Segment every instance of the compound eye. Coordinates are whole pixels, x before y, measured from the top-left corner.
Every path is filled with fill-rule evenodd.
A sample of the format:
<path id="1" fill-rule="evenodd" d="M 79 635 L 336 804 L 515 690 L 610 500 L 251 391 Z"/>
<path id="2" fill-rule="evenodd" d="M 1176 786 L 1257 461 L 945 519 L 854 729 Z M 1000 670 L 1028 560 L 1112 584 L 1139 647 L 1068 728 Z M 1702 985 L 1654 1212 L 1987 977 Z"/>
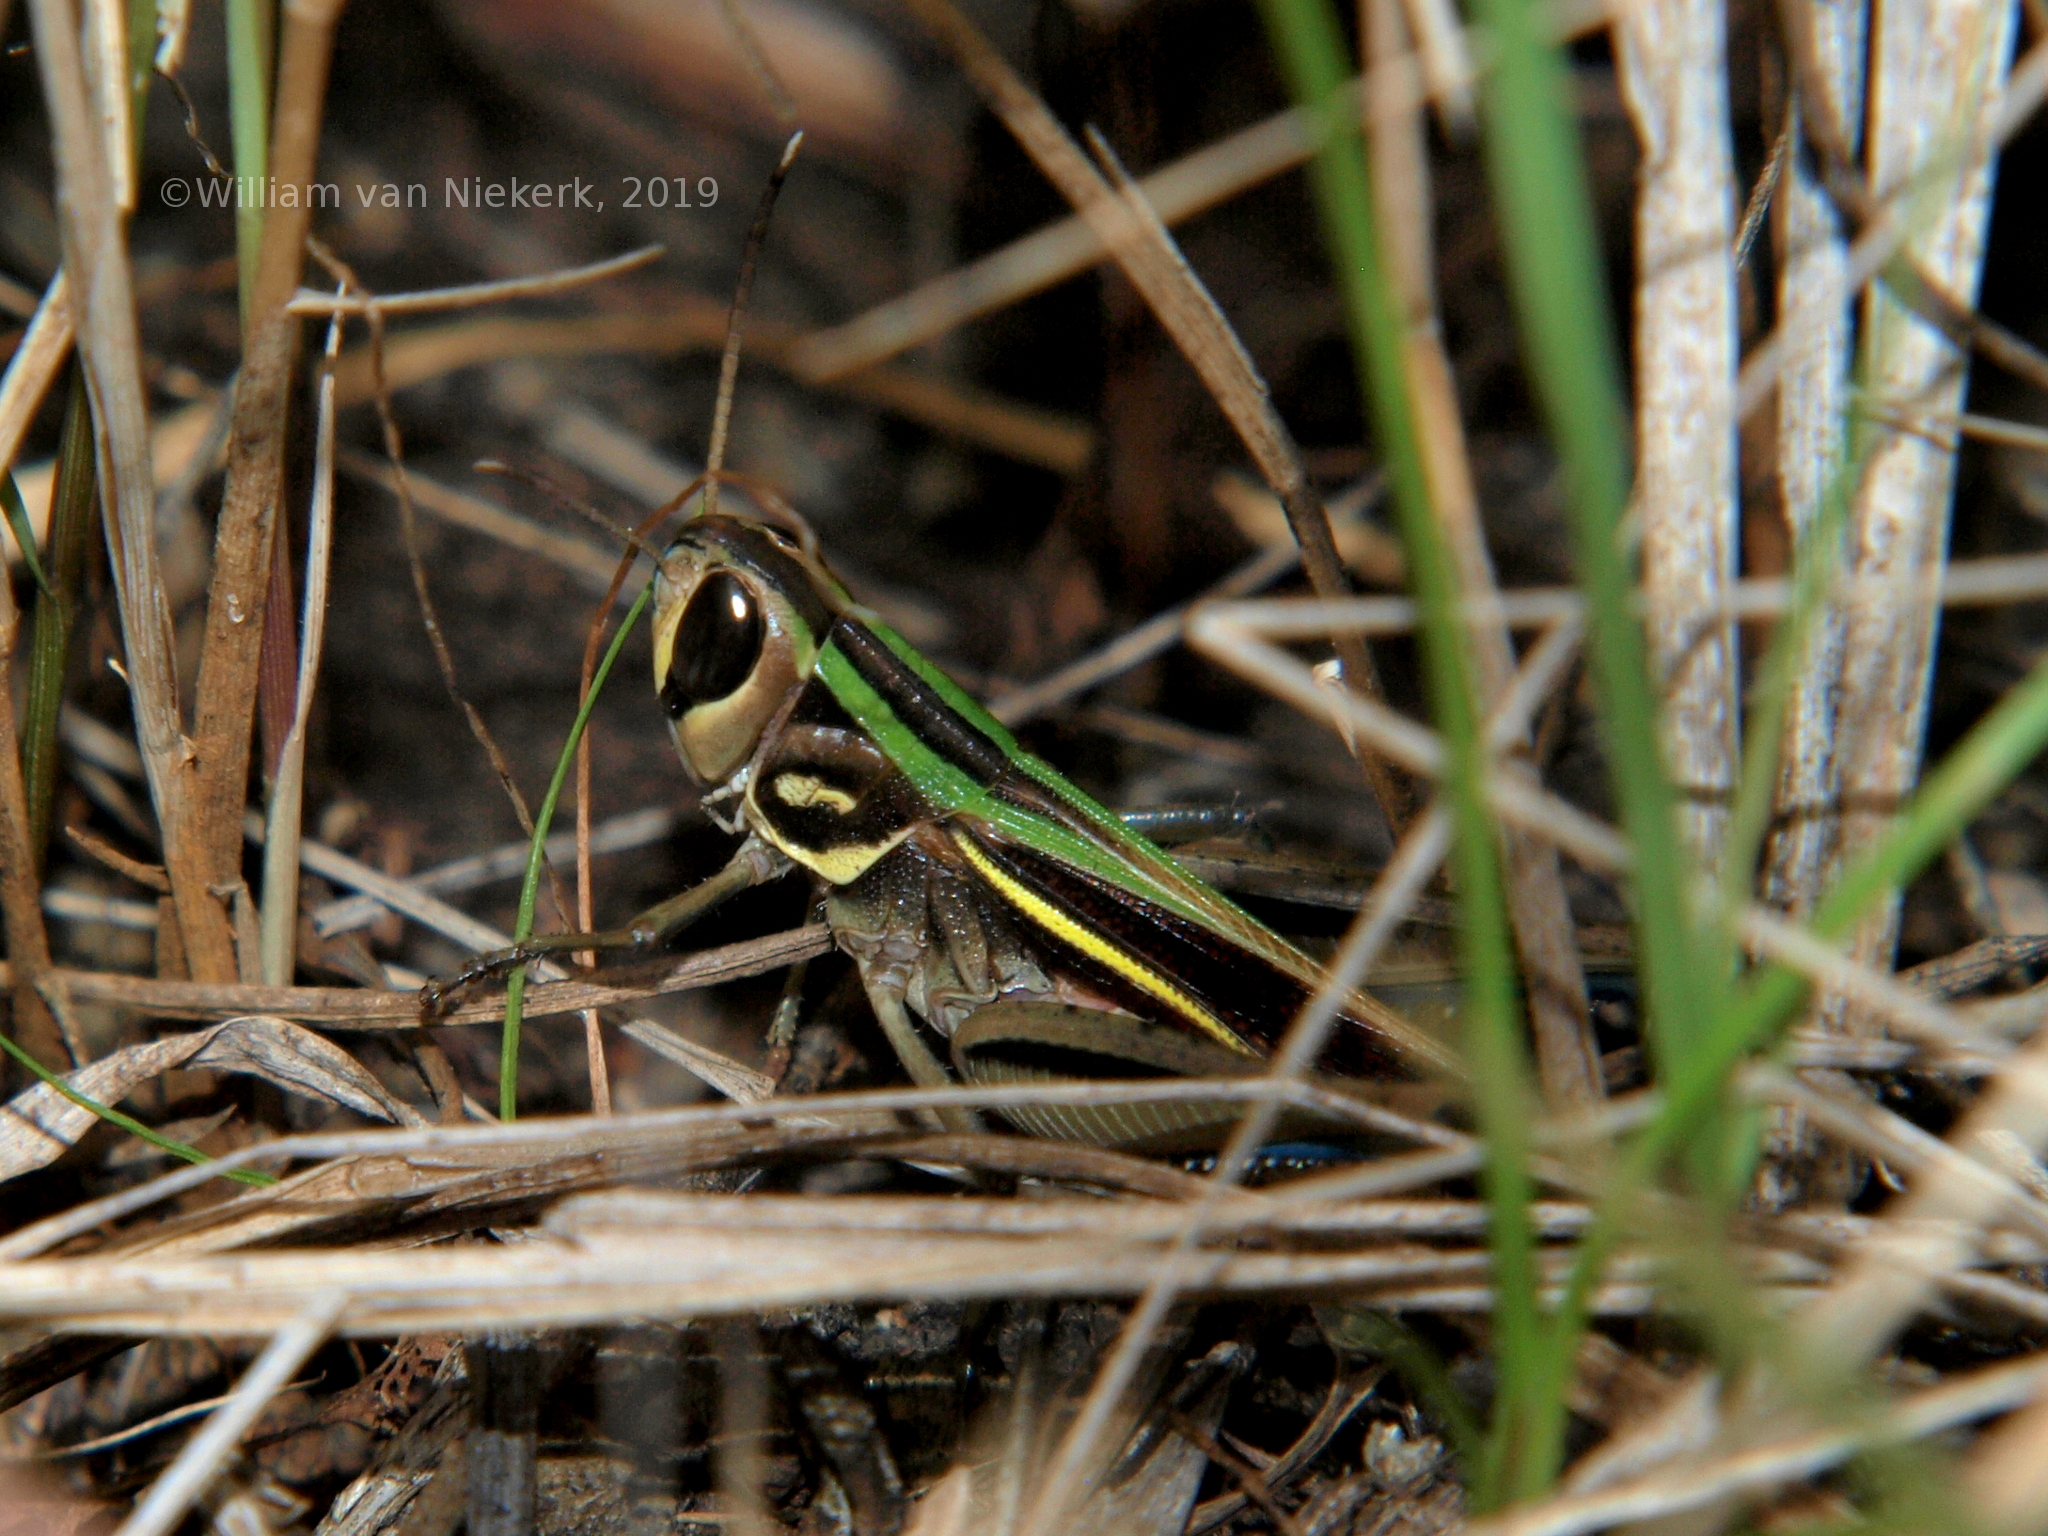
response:
<path id="1" fill-rule="evenodd" d="M 679 718 L 693 706 L 724 698 L 739 688 L 752 673 L 764 647 L 765 625 L 759 602 L 746 586 L 728 572 L 716 571 L 704 579 L 690 599 L 675 634 L 669 671 L 660 693 L 670 718 Z"/>

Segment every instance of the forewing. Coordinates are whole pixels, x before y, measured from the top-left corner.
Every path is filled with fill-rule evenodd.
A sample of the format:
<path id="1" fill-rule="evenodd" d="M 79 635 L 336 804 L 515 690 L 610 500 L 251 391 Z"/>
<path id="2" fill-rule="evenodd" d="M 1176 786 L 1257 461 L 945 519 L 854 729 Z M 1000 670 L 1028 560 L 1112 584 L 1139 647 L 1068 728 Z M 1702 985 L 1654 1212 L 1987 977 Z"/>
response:
<path id="1" fill-rule="evenodd" d="M 1045 763 L 1028 752 L 953 681 L 878 620 L 851 616 L 838 621 L 820 657 L 819 673 L 841 706 L 900 770 L 956 838 L 962 859 L 1042 932 L 1090 965 L 1117 976 L 1218 1042 L 1264 1052 L 1325 977 L 1321 966 L 1184 869 Z M 1354 992 L 1343 1011 L 1358 1029 L 1336 1055 L 1362 1054 L 1380 1068 L 1457 1073 L 1457 1060 L 1445 1046 L 1369 996 Z M 1185 973 L 1189 1002 L 1168 1001 L 1166 988 Z"/>

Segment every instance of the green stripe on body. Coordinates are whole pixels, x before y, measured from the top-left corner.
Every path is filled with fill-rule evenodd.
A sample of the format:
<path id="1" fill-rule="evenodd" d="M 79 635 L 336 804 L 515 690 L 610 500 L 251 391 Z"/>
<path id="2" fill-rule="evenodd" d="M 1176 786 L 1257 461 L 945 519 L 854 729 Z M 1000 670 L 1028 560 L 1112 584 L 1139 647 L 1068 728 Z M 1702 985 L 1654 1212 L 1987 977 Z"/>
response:
<path id="1" fill-rule="evenodd" d="M 1204 928 L 1214 930 L 1214 920 L 1172 888 L 1061 823 L 1008 802 L 930 748 L 856 668 L 834 640 L 819 653 L 817 672 L 842 706 L 935 807 L 948 814 L 971 813 L 1026 846 L 1173 911 Z M 1048 765 L 1021 750 L 1012 737 L 954 684 L 885 626 L 870 621 L 869 628 L 972 725 L 985 732 L 1014 763 L 1096 823 L 1115 831 L 1119 845 L 1135 842 L 1139 851 L 1161 857 Z"/>
<path id="2" fill-rule="evenodd" d="M 1026 774 L 1082 816 L 1114 848 L 1122 850 L 1131 863 L 1105 858 L 1102 851 L 1062 827 L 1057 829 L 1089 852 L 1086 858 L 1075 857 L 1036 841 L 1032 844 L 1137 895 L 1152 897 L 1211 931 L 1218 931 L 1218 913 L 1201 911 L 1169 885 L 1149 879 L 1143 866 L 1153 862 L 1200 892 L 1202 898 L 1247 927 L 1247 932 L 1232 936 L 1240 943 L 1255 937 L 1264 943 L 1268 958 L 1282 961 L 1295 956 L 1294 948 L 1240 906 L 1183 870 L 1171 856 L 1132 830 L 1116 815 L 1075 785 L 1050 764 L 1023 749 L 1009 731 L 954 681 L 881 620 L 864 614 L 862 623 L 973 727 L 994 742 Z M 842 695 L 840 702 L 860 719 L 859 711 Z M 903 726 L 904 734 L 914 740 L 916 735 Z M 1038 823 L 1044 819 L 1018 811 Z M 1001 818 L 983 812 L 993 822 Z M 845 671 L 853 670 L 842 658 Z"/>

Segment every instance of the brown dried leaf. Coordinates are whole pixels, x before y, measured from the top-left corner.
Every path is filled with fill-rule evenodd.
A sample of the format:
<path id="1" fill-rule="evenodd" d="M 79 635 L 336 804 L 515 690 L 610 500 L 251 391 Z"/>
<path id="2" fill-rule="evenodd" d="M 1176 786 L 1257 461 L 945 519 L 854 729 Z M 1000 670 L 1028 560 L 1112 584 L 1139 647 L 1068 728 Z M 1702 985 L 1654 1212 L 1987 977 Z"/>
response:
<path id="1" fill-rule="evenodd" d="M 175 1068 L 211 1069 L 256 1075 L 289 1092 L 348 1108 L 372 1118 L 412 1127 L 426 1123 L 417 1112 L 394 1097 L 348 1053 L 311 1030 L 270 1015 L 249 1015 L 198 1031 L 128 1047 L 68 1075 L 64 1080 L 77 1094 L 104 1104 L 118 1103 L 139 1085 Z M 51 1164 L 87 1133 L 98 1117 L 40 1082 L 19 1095 L 0 1111 L 0 1181 Z"/>

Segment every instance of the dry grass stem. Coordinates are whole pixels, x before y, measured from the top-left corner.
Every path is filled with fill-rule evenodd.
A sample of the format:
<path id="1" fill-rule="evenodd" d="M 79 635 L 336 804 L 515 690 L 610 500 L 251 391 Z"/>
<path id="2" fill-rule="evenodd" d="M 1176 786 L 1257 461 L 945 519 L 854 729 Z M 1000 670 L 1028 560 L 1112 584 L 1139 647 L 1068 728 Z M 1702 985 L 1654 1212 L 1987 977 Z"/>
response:
<path id="1" fill-rule="evenodd" d="M 1295 1181 L 1279 1191 L 1238 1191 L 1210 1210 L 1209 1230 L 1234 1232 L 1271 1225 L 1278 1207 L 1378 1199 L 1470 1172 L 1479 1149 L 1469 1138 L 1377 1109 L 1350 1095 L 1261 1077 L 1223 1081 L 1173 1081 L 934 1089 L 890 1089 L 753 1103 L 482 1126 L 325 1133 L 287 1137 L 190 1165 L 29 1225 L 0 1240 L 0 1263 L 27 1260 L 106 1224 L 118 1222 L 237 1169 L 298 1159 L 338 1160 L 193 1219 L 234 1223 L 247 1211 L 300 1201 L 308 1182 L 327 1178 L 345 1200 L 410 1201 L 423 1193 L 473 1185 L 470 1203 L 531 1202 L 547 1169 L 560 1192 L 609 1185 L 625 1170 L 683 1172 L 808 1151 L 858 1152 L 1091 1182 L 1158 1197 L 1222 1199 L 1207 1182 L 1106 1150 L 1005 1136 L 907 1134 L 896 1115 L 936 1105 L 1010 1106 L 1091 1103 L 1170 1103 L 1199 1098 L 1282 1103 L 1393 1133 L 1434 1149 Z M 404 1174 L 386 1181 L 382 1195 L 348 1169 L 366 1159 Z M 1542 1226 L 1568 1236 L 1582 1218 L 1563 1206 L 1541 1208 Z M 1610 1117 L 1602 1132 L 1640 1120 L 1639 1104 Z M 1563 1147 L 1583 1138 L 1583 1125 L 1552 1138 Z M 1440 1230 L 1456 1235 L 1464 1218 L 1454 1216 Z M 1410 1219 L 1399 1229 L 1420 1236 L 1423 1229 Z M 1185 1205 L 1171 1224 L 1177 1233 L 1185 1224 Z M 153 1246 L 158 1235 L 145 1227 L 140 1235 Z"/>
<path id="2" fill-rule="evenodd" d="M 1737 576 L 1736 444 L 1733 399 L 1737 347 L 1733 250 L 1736 197 L 1728 114 L 1723 13 L 1716 0 L 1640 0 L 1619 16 L 1615 30 L 1620 83 L 1643 150 L 1635 203 L 1635 505 L 1640 524 L 1643 578 L 1651 652 L 1664 695 L 1663 729 L 1668 766 L 1685 799 L 1681 813 L 1694 851 L 1708 870 L 1717 870 L 1738 766 L 1737 632 L 1712 620 L 1721 590 Z"/>
<path id="3" fill-rule="evenodd" d="M 385 379 L 394 392 L 461 368 L 502 360 L 618 353 L 660 354 L 717 350 L 724 342 L 725 304 L 701 295 L 684 293 L 671 296 L 658 312 L 605 314 L 571 320 L 481 319 L 421 328 L 392 339 L 385 350 Z M 836 393 L 875 404 L 947 435 L 1062 474 L 1076 474 L 1087 462 L 1093 435 L 1087 425 L 1051 411 L 1014 402 L 905 369 L 876 368 L 832 384 Z M 795 331 L 757 316 L 748 325 L 748 362 L 785 366 Z M 360 403 L 374 394 L 367 350 L 344 354 L 338 377 L 341 404 Z"/>
<path id="4" fill-rule="evenodd" d="M 236 1385 L 227 1402 L 209 1418 L 147 1492 L 116 1536 L 169 1536 L 202 1494 L 273 1396 L 285 1386 L 327 1338 L 343 1308 L 344 1298 L 338 1293 L 312 1298 L 299 1314 L 279 1329 Z"/>
<path id="5" fill-rule="evenodd" d="M 1378 228 L 1387 232 L 1388 270 L 1406 323 L 1404 358 L 1432 512 L 1454 562 L 1461 597 L 1474 606 L 1496 597 L 1499 589 L 1486 543 L 1451 367 L 1437 315 L 1426 143 L 1418 110 L 1402 116 L 1386 112 L 1370 115 L 1366 124 Z M 1512 831 L 1503 840 L 1506 892 L 1533 1030 L 1538 1078 L 1548 1103 L 1558 1111 L 1588 1106 L 1602 1097 L 1598 1046 L 1593 1034 L 1585 978 L 1554 847 Z M 1502 625 L 1468 629 L 1469 651 L 1482 704 L 1493 709 L 1514 683 L 1515 657 L 1508 630 Z M 1410 44 L 1400 0 L 1364 0 L 1362 24 L 1370 61 L 1379 66 L 1407 56 Z M 1507 757 L 1503 770 L 1536 782 L 1524 755 L 1531 742 L 1526 731 L 1506 744 L 1522 750 Z M 1434 14 L 1435 7 L 1419 3 L 1414 9 Z M 1438 72 L 1452 64 L 1436 58 Z"/>
<path id="6" fill-rule="evenodd" d="M 845 379 L 1088 270 L 1112 256 L 1112 246 L 1084 216 L 1063 218 L 835 327 L 804 336 L 792 350 L 788 363 L 799 377 L 819 385 Z M 1306 163 L 1316 150 L 1310 118 L 1292 108 L 1197 150 L 1137 180 L 1137 191 L 1167 226 L 1176 225 Z M 1431 99 L 1433 88 L 1406 58 L 1369 69 L 1350 84 L 1362 114 L 1407 116 Z M 1550 21 L 1559 40 L 1574 38 L 1608 24 L 1608 7 L 1552 8 Z M 1484 45 L 1463 38 L 1443 44 L 1447 60 L 1458 50 L 1481 54 Z M 1444 71 L 1446 85 L 1461 76 L 1454 61 Z M 1461 77 L 1469 87 L 1470 68 Z"/>
<path id="7" fill-rule="evenodd" d="M 298 953 L 300 837 L 302 821 L 306 736 L 324 641 L 333 525 L 334 461 L 334 386 L 332 366 L 339 349 L 342 328 L 338 318 L 329 323 L 323 366 L 317 388 L 314 475 L 308 524 L 304 604 L 290 724 L 278 759 L 265 824 L 261 925 L 261 979 L 266 985 L 285 986 L 292 982 Z"/>
<path id="8" fill-rule="evenodd" d="M 1943 440 L 1961 438 L 2022 448 L 2035 452 L 2048 451 L 2048 429 L 2017 422 L 1965 412 L 1956 416 L 1918 415 L 1888 409 L 1873 401 L 1868 407 L 1873 415 L 1902 430 Z"/>
<path id="9" fill-rule="evenodd" d="M 210 887 L 231 885 L 239 876 L 241 832 L 287 435 L 285 429 L 299 326 L 288 307 L 302 268 L 310 224 L 309 198 L 268 209 L 253 284 L 245 307 L 248 322 L 230 426 L 227 479 L 219 518 L 194 708 L 193 834 L 199 841 Z M 294 0 L 284 8 L 269 165 L 278 184 L 303 187 L 313 181 L 328 70 L 340 0 Z M 234 947 L 218 905 L 188 914 L 182 898 L 178 910 L 193 974 L 199 980 L 224 981 L 238 976 Z"/>
<path id="10" fill-rule="evenodd" d="M 32 288 L 26 287 L 10 278 L 0 277 L 0 309 L 20 320 L 31 320 L 40 304 L 40 297 Z"/>
<path id="11" fill-rule="evenodd" d="M 203 1020 L 260 1012 L 338 1028 L 380 1030 L 422 1028 L 417 992 L 358 988 L 274 987 L 237 983 L 207 983 L 58 968 L 45 974 L 76 1002 L 101 1004 L 174 1018 Z M 706 951 L 680 959 L 651 981 L 637 985 L 610 985 L 587 980 L 550 983 L 528 989 L 526 1011 L 532 1017 L 612 1006 L 777 970 L 827 951 L 831 942 L 828 929 L 814 924 Z M 457 1004 L 435 1026 L 486 1022 L 502 1015 L 503 999 L 501 993 Z M 0 984 L 15 986 L 17 973 L 11 963 L 0 964 Z"/>
<path id="12" fill-rule="evenodd" d="M 401 883 L 418 892 L 442 896 L 459 894 L 487 884 L 521 876 L 530 850 L 525 841 L 502 844 L 482 854 L 470 855 L 412 874 Z M 593 827 L 589 841 L 593 856 L 627 851 L 655 843 L 671 834 L 682 818 L 669 806 L 655 806 L 606 819 Z M 330 937 L 366 926 L 391 909 L 371 895 L 340 896 L 313 909 L 309 916 L 319 937 Z M 565 833 L 549 838 L 546 856 L 555 861 L 567 860 L 575 853 L 575 834 Z"/>
<path id="13" fill-rule="evenodd" d="M 1955 471 L 1954 449 L 1911 434 L 1887 433 L 1875 443 L 1852 502 L 1845 562 L 1853 576 L 1877 583 L 1877 595 L 1844 606 L 1834 750 L 1843 847 L 1862 847 L 1879 835 L 1917 779 L 1930 690 L 1939 610 L 1934 581 L 1944 560 Z M 1936 208 L 1917 207 L 1906 248 L 1944 287 L 1973 300 L 1979 281 L 1989 216 L 1992 161 L 1986 104 L 1996 102 L 2014 18 L 2010 6 L 1925 0 L 1919 5 L 1883 7 L 1877 15 L 1869 90 L 1868 173 L 1878 196 L 1914 181 L 1930 163 L 1952 163 Z M 1961 409 L 1966 357 L 1951 339 L 1880 286 L 1866 300 L 1867 391 L 1881 399 L 1910 399 L 1938 413 Z M 1859 935 L 1858 954 L 1888 965 L 1895 945 L 1896 897 Z"/>
<path id="14" fill-rule="evenodd" d="M 224 979 L 235 975 L 225 914 L 212 892 L 206 849 L 186 811 L 192 794 L 191 747 L 181 727 L 171 621 L 156 547 L 151 453 L 133 289 L 111 177 L 89 104 L 72 12 L 62 0 L 36 0 L 31 8 L 38 62 L 52 122 L 57 170 L 63 193 L 58 204 L 74 323 L 93 406 L 99 484 L 119 610 L 136 731 L 163 841 L 164 858 L 188 951 L 206 954 Z"/>
<path id="15" fill-rule="evenodd" d="M 300 289 L 288 303 L 289 312 L 301 317 L 378 314 L 386 318 L 403 314 L 439 312 L 532 298 L 551 297 L 637 270 L 663 257 L 666 248 L 657 244 L 640 247 L 617 257 L 535 276 L 416 292 L 385 295 L 341 292 L 332 294 Z"/>
<path id="16" fill-rule="evenodd" d="M 1220 602 L 1206 605 L 1193 617 L 1196 624 L 1228 624 L 1268 639 L 1295 641 L 1321 638 L 1329 631 L 1345 627 L 1370 635 L 1409 634 L 1418 627 L 1417 609 L 1410 598 L 1386 596 L 1335 600 L 1289 598 Z M 2048 555 L 2017 555 L 1947 562 L 1934 580 L 1939 602 L 1946 607 L 1998 606 L 2037 599 L 2048 593 Z M 1461 617 L 1472 626 L 1504 624 L 1512 630 L 1529 630 L 1583 617 L 1584 606 L 1576 588 L 1517 588 L 1464 605 Z M 1780 617 L 1788 610 L 1792 584 L 1781 578 L 1747 578 L 1726 588 L 1717 609 L 1716 622 L 1728 623 Z M 1875 580 L 1842 580 L 1833 593 L 1843 603 L 1882 595 L 1883 585 Z"/>
<path id="17" fill-rule="evenodd" d="M 73 327 L 66 277 L 61 270 L 44 292 L 27 331 L 20 339 L 0 381 L 0 468 L 12 467 L 26 432 L 71 350 Z"/>
<path id="18" fill-rule="evenodd" d="M 102 138 L 103 153 L 112 177 L 112 190 L 118 207 L 124 214 L 134 211 L 136 190 L 127 39 L 129 20 L 120 0 L 81 0 L 79 16 L 85 78 Z"/>
<path id="19" fill-rule="evenodd" d="M 21 624 L 10 585 L 0 579 L 0 911 L 11 961 L 13 1016 L 11 1020 L 14 1041 L 48 1067 L 58 1067 L 67 1059 L 75 1066 L 85 1060 L 81 1042 L 71 1039 L 39 990 L 52 965 L 36 873 L 39 861 L 32 843 L 30 818 L 11 687 L 6 686 Z"/>
<path id="20" fill-rule="evenodd" d="M 1162 222 L 1098 136 L 1092 142 L 1115 187 L 1082 152 L 1048 108 L 950 0 L 913 0 L 912 9 L 951 51 L 1001 121 L 1041 171 L 1094 229 L 1202 380 L 1287 511 L 1310 585 L 1320 595 L 1331 598 L 1348 590 L 1324 508 L 1308 477 L 1299 452 L 1243 344 L 1198 278 L 1192 273 Z M 1363 762 L 1386 822 L 1397 830 L 1406 819 L 1407 794 L 1386 765 L 1370 755 Z M 1362 641 L 1344 636 L 1336 644 L 1350 685 L 1377 697 L 1377 674 Z"/>
<path id="21" fill-rule="evenodd" d="M 489 499 L 453 488 L 410 468 L 404 476 L 415 506 L 454 526 L 475 531 L 513 548 L 537 556 L 573 575 L 592 592 L 603 592 L 616 568 L 616 555 L 583 539 L 553 531 Z M 398 475 L 388 464 L 369 455 L 345 449 L 338 454 L 339 465 L 351 475 L 379 486 L 398 497 Z"/>
<path id="22" fill-rule="evenodd" d="M 1687 1465 L 1671 1466 L 1599 1491 L 1556 1498 L 1471 1523 L 1469 1536 L 1570 1536 L 1707 1507 L 1730 1497 L 1773 1488 L 1827 1471 L 1867 1448 L 1905 1443 L 1957 1425 L 2005 1412 L 2033 1399 L 2048 1379 L 2048 1361 L 2030 1358 L 1964 1373 L 1941 1385 L 1903 1396 L 1862 1424 L 1780 1436 L 1767 1445 Z"/>
<path id="23" fill-rule="evenodd" d="M 287 1233 L 274 1219 L 319 1220 L 336 1199 L 360 1203 L 366 1178 L 413 1202 L 440 1190 L 424 1209 L 462 1210 L 470 1223 L 489 1223 L 493 1201 L 466 1187 L 487 1176 L 501 1201 L 531 1199 L 505 1149 L 495 1161 L 446 1166 L 408 1184 L 359 1166 L 355 1194 L 323 1170 L 202 1214 L 184 1236 L 102 1255 L 8 1263 L 4 1312 L 73 1327 L 183 1332 L 218 1326 L 217 1309 L 246 1302 L 239 1332 L 283 1326 L 323 1296 L 346 1296 L 335 1326 L 352 1333 L 615 1317 L 631 1312 L 715 1314 L 830 1297 L 991 1294 L 1008 1281 L 1039 1295 L 1086 1289 L 1088 1263 L 1102 1263 L 1105 1289 L 1136 1289 L 1169 1258 L 1193 1208 L 1209 1210 L 1195 1281 L 1201 1289 L 1366 1285 L 1392 1306 L 1411 1306 L 1428 1288 L 1457 1299 L 1483 1297 L 1484 1251 L 1454 1244 L 1483 1225 L 1483 1216 L 1463 1202 L 1275 1203 L 1269 1194 L 1219 1191 L 1222 1202 L 1141 1199 L 1112 1202 L 1070 1196 L 1036 1203 L 998 1199 L 591 1194 L 564 1201 L 529 1242 L 507 1248 L 467 1243 L 433 1248 L 221 1253 L 220 1247 Z M 1817 1273 L 1813 1264 L 1788 1253 L 1759 1250 L 1753 1261 L 1760 1279 L 1797 1288 Z M 1643 1303 L 1643 1261 L 1624 1256 L 1605 1306 L 1631 1311 Z M 1542 1204 L 1531 1213 L 1548 1240 L 1570 1239 L 1585 1222 L 1583 1208 Z M 762 1155 L 758 1134 L 723 1149 L 725 1160 Z M 938 1146 L 898 1139 L 893 1156 L 930 1155 Z M 243 1208 L 272 1215 L 263 1227 L 236 1219 Z M 766 1277 L 768 1294 L 750 1297 L 745 1287 Z M 417 1132 L 383 1138 L 389 1144 L 436 1134 Z M 1570 1255 L 1549 1249 L 1550 1269 Z M 787 1262 L 760 1264 L 770 1249 Z"/>

